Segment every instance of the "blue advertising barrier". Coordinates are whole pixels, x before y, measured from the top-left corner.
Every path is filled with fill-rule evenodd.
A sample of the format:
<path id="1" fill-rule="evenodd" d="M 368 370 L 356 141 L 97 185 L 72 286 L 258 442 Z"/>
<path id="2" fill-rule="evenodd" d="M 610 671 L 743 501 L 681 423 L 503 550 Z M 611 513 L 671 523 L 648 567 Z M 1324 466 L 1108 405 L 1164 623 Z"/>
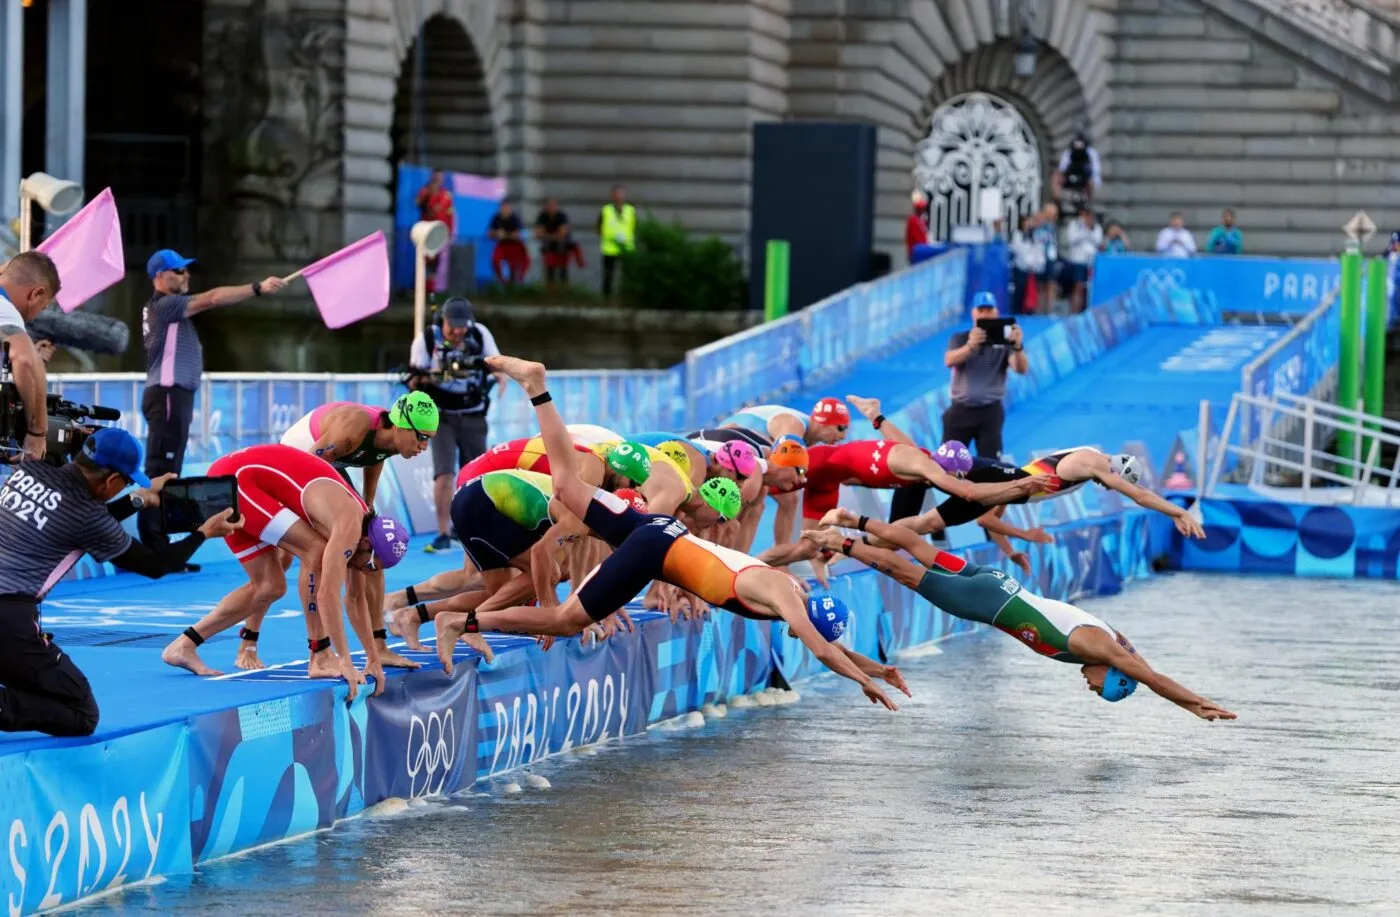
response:
<path id="1" fill-rule="evenodd" d="M 880 350 L 900 346 L 949 324 L 962 315 L 967 275 L 967 250 L 959 249 L 867 284 L 861 284 L 789 316 L 688 352 L 684 364 L 685 426 L 691 428 L 715 421 L 742 407 L 763 402 L 799 387 L 816 373 L 837 373 Z"/>
<path id="2" fill-rule="evenodd" d="M 1293 259 L 1222 255 L 1210 255 L 1182 258 L 1151 254 L 1103 253 L 1095 261 L 1089 301 L 1097 306 L 1133 290 L 1151 290 L 1176 302 L 1180 308 L 1218 316 L 1221 310 L 1278 313 L 1303 313 L 1314 308 L 1340 285 L 1340 265 L 1337 259 Z"/>
<path id="3" fill-rule="evenodd" d="M 328 827 L 386 799 L 445 794 L 575 747 L 637 735 L 657 722 L 778 683 L 799 681 L 822 670 L 809 653 L 777 624 L 741 619 L 725 613 L 674 623 L 660 613 L 635 611 L 636 630 L 587 647 L 575 637 L 544 653 L 533 640 L 493 635 L 494 664 L 459 647 L 457 672 L 450 678 L 433 662 L 420 671 L 392 673 L 383 696 L 346 702 L 346 686 L 281 676 L 286 694 L 115 736 L 68 740 L 0 755 L 0 782 L 9 853 L 0 867 L 0 885 L 12 915 L 59 907 L 136 880 L 189 872 L 199 863 Z M 1148 574 L 1148 519 L 1140 512 L 1062 527 L 1055 545 L 1031 547 L 1034 574 L 1023 580 L 1034 591 L 1060 599 L 1117 592 L 1126 581 Z M 852 605 L 853 621 L 845 641 L 870 656 L 889 659 L 902 650 L 976 628 L 949 616 L 887 578 L 846 561 L 834 569 L 833 591 Z M 964 554 L 972 561 L 1008 566 L 985 544 Z M 280 676 L 272 671 L 250 674 L 248 691 Z M 865 704 L 852 688 L 840 701 Z"/>
<path id="4" fill-rule="evenodd" d="M 1259 498 L 1233 499 L 1210 497 L 1201 502 L 1206 537 L 1201 540 L 1175 540 L 1172 552 L 1173 565 L 1183 570 L 1260 573 L 1293 576 L 1400 579 L 1400 515 L 1394 508 L 1290 504 Z"/>
<path id="5" fill-rule="evenodd" d="M 1278 394 L 1314 396 L 1335 381 L 1331 375 L 1340 360 L 1340 298 L 1334 290 L 1321 304 L 1295 325 L 1282 337 L 1242 369 L 1241 392 L 1262 398 L 1270 398 Z M 1263 417 L 1246 406 L 1241 425 L 1248 442 L 1254 442 L 1258 436 Z"/>

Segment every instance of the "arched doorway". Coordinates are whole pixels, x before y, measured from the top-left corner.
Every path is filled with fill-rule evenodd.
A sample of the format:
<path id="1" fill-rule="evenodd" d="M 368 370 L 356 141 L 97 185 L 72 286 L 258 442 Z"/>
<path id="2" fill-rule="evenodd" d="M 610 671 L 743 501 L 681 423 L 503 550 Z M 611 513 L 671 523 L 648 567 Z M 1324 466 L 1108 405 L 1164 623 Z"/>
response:
<path id="1" fill-rule="evenodd" d="M 481 58 L 463 25 L 454 17 L 438 14 L 426 20 L 402 62 L 394 101 L 391 162 L 395 167 L 402 162 L 455 171 L 492 176 L 498 174 L 497 145 L 491 114 L 491 107 Z"/>
<path id="2" fill-rule="evenodd" d="M 1001 218 L 1007 227 L 1014 227 L 1019 216 L 1038 210 L 1041 200 L 1043 159 L 1038 138 L 1021 112 L 1007 100 L 984 92 L 967 92 L 941 103 L 931 117 L 929 135 L 915 147 L 914 185 L 928 195 L 930 236 L 941 241 L 948 238 L 953 227 Z M 986 206 L 997 207 L 997 213 L 982 213 Z"/>

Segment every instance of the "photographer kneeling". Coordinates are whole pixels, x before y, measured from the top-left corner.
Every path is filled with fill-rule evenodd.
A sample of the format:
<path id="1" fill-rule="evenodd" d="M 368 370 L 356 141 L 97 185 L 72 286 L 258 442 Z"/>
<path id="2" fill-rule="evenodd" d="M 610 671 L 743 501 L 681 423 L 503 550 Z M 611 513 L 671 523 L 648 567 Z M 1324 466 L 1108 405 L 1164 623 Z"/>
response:
<path id="1" fill-rule="evenodd" d="M 206 521 L 197 532 L 157 553 L 133 538 L 119 524 L 142 505 L 159 502 L 159 493 L 169 474 L 153 484 L 141 470 L 141 449 L 134 437 L 120 428 L 101 428 L 90 436 L 72 462 L 62 465 L 29 461 L 18 466 L 0 489 L 0 732 L 35 730 L 58 736 L 85 736 L 94 733 L 100 715 L 88 681 L 74 661 L 40 630 L 40 602 L 85 553 L 97 560 L 154 579 L 179 570 L 206 539 L 225 536 L 240 526 L 227 521 L 232 509 Z M 132 496 L 141 498 L 106 504 L 133 482 L 140 487 Z"/>
<path id="2" fill-rule="evenodd" d="M 453 549 L 449 529 L 454 480 L 460 468 L 486 451 L 487 427 L 486 417 L 490 402 L 490 386 L 498 380 L 504 389 L 506 379 L 488 372 L 483 358 L 500 355 L 489 328 L 475 321 L 471 304 L 463 297 L 452 297 L 443 304 L 441 324 L 430 325 L 411 345 L 409 388 L 427 393 L 439 410 L 439 426 L 431 446 L 438 536 L 425 549 L 431 553 Z"/>

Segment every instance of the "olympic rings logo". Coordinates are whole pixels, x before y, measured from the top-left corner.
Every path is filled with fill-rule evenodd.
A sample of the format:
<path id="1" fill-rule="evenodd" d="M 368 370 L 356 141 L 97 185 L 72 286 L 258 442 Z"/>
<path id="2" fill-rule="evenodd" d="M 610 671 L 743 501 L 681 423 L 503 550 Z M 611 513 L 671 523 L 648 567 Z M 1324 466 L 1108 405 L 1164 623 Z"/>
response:
<path id="1" fill-rule="evenodd" d="M 409 798 L 440 794 L 455 760 L 456 744 L 455 724 L 453 711 L 448 709 L 440 715 L 436 712 L 429 713 L 426 722 L 416 714 L 411 715 L 406 754 L 406 771 L 410 784 Z"/>
<path id="2" fill-rule="evenodd" d="M 1187 283 L 1185 272 L 1180 268 L 1166 268 L 1154 270 L 1146 267 L 1139 272 L 1137 280 L 1139 284 L 1175 287 L 1185 287 Z"/>

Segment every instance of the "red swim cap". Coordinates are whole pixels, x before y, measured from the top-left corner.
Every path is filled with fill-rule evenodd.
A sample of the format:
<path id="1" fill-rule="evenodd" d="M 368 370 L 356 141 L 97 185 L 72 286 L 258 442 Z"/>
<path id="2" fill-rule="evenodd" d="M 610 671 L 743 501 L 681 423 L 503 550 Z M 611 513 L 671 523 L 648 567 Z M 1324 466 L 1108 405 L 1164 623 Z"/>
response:
<path id="1" fill-rule="evenodd" d="M 835 398 L 823 398 L 816 403 L 810 415 L 813 422 L 821 424 L 844 425 L 850 426 L 850 414 L 846 404 Z"/>
<path id="2" fill-rule="evenodd" d="M 628 502 L 636 511 L 645 513 L 649 511 L 649 506 L 647 501 L 637 490 L 630 488 L 621 488 L 614 493 L 618 498 Z"/>

